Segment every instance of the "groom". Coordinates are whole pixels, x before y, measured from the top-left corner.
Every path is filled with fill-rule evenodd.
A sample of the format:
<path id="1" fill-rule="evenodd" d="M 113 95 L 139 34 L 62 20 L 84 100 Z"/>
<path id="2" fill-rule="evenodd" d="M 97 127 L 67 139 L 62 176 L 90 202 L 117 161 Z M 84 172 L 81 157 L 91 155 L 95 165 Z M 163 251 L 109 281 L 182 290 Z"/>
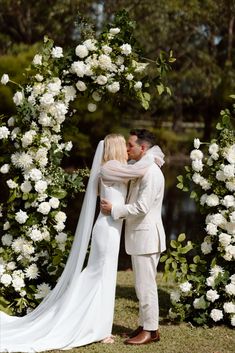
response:
<path id="1" fill-rule="evenodd" d="M 159 167 L 154 162 L 148 169 L 144 177 L 131 181 L 129 192 L 127 198 L 127 203 L 124 205 L 112 205 L 106 200 L 101 200 L 101 211 L 106 214 L 111 214 L 114 220 L 126 218 L 125 237 L 125 242 L 126 252 L 131 255 L 137 297 L 139 301 L 139 327 L 133 331 L 125 343 L 133 345 L 145 344 L 154 341 L 158 341 L 160 337 L 158 329 L 159 319 L 159 313 L 158 294 L 156 281 L 157 267 L 161 252 L 165 250 L 165 234 L 162 222 L 161 213 L 164 190 L 164 177 Z M 149 150 L 155 143 L 155 138 L 153 134 L 147 130 L 143 129 L 131 130 L 128 141 L 127 148 L 129 159 L 137 161 L 145 157 Z"/>

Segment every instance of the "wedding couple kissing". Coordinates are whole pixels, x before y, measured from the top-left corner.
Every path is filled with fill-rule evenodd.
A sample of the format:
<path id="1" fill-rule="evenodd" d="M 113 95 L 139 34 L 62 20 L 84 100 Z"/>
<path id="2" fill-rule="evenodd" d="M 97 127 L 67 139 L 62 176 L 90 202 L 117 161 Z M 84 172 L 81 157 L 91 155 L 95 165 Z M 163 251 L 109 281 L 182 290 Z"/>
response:
<path id="1" fill-rule="evenodd" d="M 156 281 L 157 267 L 161 252 L 165 250 L 165 234 L 162 222 L 161 213 L 164 190 L 164 177 L 160 168 L 164 162 L 164 155 L 159 147 L 155 145 L 155 138 L 152 133 L 144 129 L 131 130 L 127 145 L 123 136 L 118 134 L 107 135 L 104 140 L 99 142 L 93 161 L 89 179 L 70 254 L 63 272 L 56 285 L 44 300 L 33 311 L 22 317 L 10 316 L 0 311 L 0 352 L 38 352 L 55 349 L 68 349 L 86 345 L 94 342 L 113 343 L 112 331 L 118 258 L 122 225 L 125 218 L 125 244 L 126 252 L 131 255 L 136 294 L 139 301 L 139 325 L 123 342 L 130 345 L 139 345 L 158 341 L 160 337 L 159 332 L 159 311 L 158 294 Z M 98 196 L 100 201 L 100 212 L 93 227 L 97 198 Z M 83 269 L 89 243 L 90 251 L 87 266 Z"/>

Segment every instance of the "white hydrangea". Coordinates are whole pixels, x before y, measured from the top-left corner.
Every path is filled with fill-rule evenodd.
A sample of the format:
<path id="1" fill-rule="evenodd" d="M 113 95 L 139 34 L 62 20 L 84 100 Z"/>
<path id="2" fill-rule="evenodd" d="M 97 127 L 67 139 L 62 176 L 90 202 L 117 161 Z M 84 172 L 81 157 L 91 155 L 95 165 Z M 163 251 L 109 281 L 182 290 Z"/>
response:
<path id="1" fill-rule="evenodd" d="M 219 298 L 220 296 L 216 290 L 212 290 L 212 289 L 206 292 L 206 296 L 207 300 L 213 302 Z"/>
<path id="2" fill-rule="evenodd" d="M 222 310 L 216 309 L 212 309 L 211 314 L 210 312 L 210 316 L 213 320 L 214 321 L 216 322 L 221 320 L 223 318 L 223 314 Z"/>
<path id="3" fill-rule="evenodd" d="M 16 212 L 15 217 L 16 221 L 20 224 L 24 224 L 27 221 L 28 217 L 27 213 L 23 211 L 20 208 L 20 211 Z"/>

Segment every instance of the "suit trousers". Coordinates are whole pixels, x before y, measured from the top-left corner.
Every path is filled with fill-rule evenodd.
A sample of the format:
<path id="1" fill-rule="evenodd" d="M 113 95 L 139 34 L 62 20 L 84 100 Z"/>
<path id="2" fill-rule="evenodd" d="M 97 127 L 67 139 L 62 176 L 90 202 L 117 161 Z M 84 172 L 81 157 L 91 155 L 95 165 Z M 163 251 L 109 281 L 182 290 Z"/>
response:
<path id="1" fill-rule="evenodd" d="M 157 267 L 160 257 L 160 253 L 153 253 L 155 254 L 135 255 L 131 255 L 133 272 L 134 273 L 135 285 L 136 294 L 139 301 L 139 325 L 143 326 L 144 330 L 153 331 L 158 329 L 159 321 L 159 312 L 158 293 L 156 279 L 157 271 Z"/>

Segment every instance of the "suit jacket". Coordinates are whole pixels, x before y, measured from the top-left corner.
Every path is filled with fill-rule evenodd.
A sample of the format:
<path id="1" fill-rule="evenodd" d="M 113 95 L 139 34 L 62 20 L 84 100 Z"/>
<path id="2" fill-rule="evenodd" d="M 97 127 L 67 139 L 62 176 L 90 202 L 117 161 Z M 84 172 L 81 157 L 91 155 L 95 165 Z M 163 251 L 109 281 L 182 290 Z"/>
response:
<path id="1" fill-rule="evenodd" d="M 160 168 L 155 163 L 149 167 L 143 178 L 139 178 L 131 181 L 127 202 L 125 205 L 113 205 L 111 214 L 114 219 L 126 218 L 125 237 L 125 242 L 126 252 L 131 255 L 137 255 L 155 253 L 164 251 L 166 248 L 165 233 L 162 221 L 161 213 L 162 209 L 162 204 L 164 193 L 164 177 Z"/>

